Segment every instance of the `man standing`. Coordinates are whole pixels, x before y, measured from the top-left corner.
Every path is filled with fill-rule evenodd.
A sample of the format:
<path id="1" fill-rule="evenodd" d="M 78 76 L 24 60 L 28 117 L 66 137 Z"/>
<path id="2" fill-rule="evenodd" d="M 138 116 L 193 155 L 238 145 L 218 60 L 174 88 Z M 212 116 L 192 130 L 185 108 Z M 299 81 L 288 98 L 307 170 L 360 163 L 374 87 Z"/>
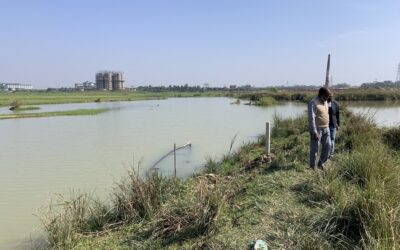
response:
<path id="1" fill-rule="evenodd" d="M 328 102 L 329 112 L 329 127 L 330 133 L 331 147 L 330 151 L 329 158 L 333 158 L 334 154 L 334 147 L 335 143 L 336 131 L 340 127 L 340 123 L 339 104 L 333 99 L 333 95 L 332 92 L 327 101 Z"/>
<path id="2" fill-rule="evenodd" d="M 310 143 L 310 167 L 315 170 L 317 165 L 320 169 L 324 169 L 325 165 L 324 165 L 328 158 L 330 152 L 330 148 L 331 140 L 330 142 L 329 119 L 329 111 L 327 101 L 330 95 L 330 92 L 327 88 L 323 87 L 319 89 L 318 96 L 311 100 L 308 105 L 308 110 L 309 130 L 311 138 Z M 322 145 L 322 150 L 320 158 L 317 164 L 318 149 L 320 142 Z"/>

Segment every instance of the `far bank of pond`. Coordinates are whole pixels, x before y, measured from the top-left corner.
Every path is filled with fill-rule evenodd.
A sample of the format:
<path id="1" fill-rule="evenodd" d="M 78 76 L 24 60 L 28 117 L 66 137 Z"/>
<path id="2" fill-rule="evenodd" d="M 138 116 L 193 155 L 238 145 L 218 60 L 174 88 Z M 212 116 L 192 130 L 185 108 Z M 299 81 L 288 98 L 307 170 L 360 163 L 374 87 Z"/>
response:
<path id="1" fill-rule="evenodd" d="M 103 102 L 133 101 L 142 100 L 146 100 L 163 99 L 177 97 L 224 97 L 237 98 L 250 101 L 260 105 L 268 105 L 272 104 L 276 101 L 299 101 L 305 103 L 316 95 L 317 90 L 308 90 L 278 89 L 274 87 L 262 89 L 225 88 L 217 89 L 209 89 L 199 88 L 195 91 L 169 91 L 160 87 L 158 91 L 138 91 L 134 90 L 114 91 L 34 91 L 0 92 L 0 106 L 11 106 L 14 102 L 24 106 L 29 105 L 52 104 L 80 103 Z M 347 89 L 332 89 L 337 100 L 342 101 L 395 101 L 400 100 L 400 89 L 396 88 L 377 89 L 371 88 L 367 89 L 359 88 L 351 88 Z"/>

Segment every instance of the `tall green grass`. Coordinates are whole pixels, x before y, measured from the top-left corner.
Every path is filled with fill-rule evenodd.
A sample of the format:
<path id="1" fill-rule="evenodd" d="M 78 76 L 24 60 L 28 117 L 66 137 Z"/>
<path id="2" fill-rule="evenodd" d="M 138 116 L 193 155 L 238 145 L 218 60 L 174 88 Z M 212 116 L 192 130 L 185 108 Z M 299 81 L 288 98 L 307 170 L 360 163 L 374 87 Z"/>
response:
<path id="1" fill-rule="evenodd" d="M 48 209 L 41 218 L 46 233 L 49 248 L 60 249 L 70 249 L 75 247 L 82 235 L 102 234 L 129 224 L 150 223 L 147 234 L 164 244 L 173 241 L 179 241 L 212 233 L 214 229 L 213 225 L 219 212 L 221 202 L 232 191 L 222 192 L 210 187 L 210 181 L 216 181 L 216 176 L 205 178 L 200 177 L 184 184 L 180 179 L 163 177 L 155 171 L 143 176 L 133 170 L 128 172 L 128 177 L 122 180 L 117 185 L 110 201 L 100 201 L 92 196 L 85 194 L 76 193 L 65 199 L 61 197 L 51 203 Z"/>
<path id="2" fill-rule="evenodd" d="M 389 149 L 382 135 L 382 131 L 378 129 L 371 116 L 367 114 L 358 115 L 346 114 L 346 125 L 341 132 L 341 138 L 338 146 L 343 150 L 320 179 L 316 179 L 315 187 L 327 203 L 324 213 L 311 219 L 313 230 L 327 239 L 335 248 L 350 249 L 358 248 L 373 249 L 398 249 L 400 245 L 400 225 L 399 221 L 400 199 L 400 178 L 398 174 L 400 170 L 398 155 Z"/>
<path id="3" fill-rule="evenodd" d="M 261 97 L 257 102 L 256 100 L 256 105 L 261 106 L 271 106 L 277 104 L 277 101 L 272 97 L 268 96 L 265 96 Z"/>
<path id="4" fill-rule="evenodd" d="M 179 179 L 173 179 L 165 177 L 156 172 L 151 172 L 143 177 L 136 171 L 131 170 L 128 173 L 128 177 L 119 183 L 113 194 L 113 203 L 117 220 L 125 223 L 140 220 L 153 218 L 158 211 L 162 204 L 166 202 L 170 198 L 181 188 Z"/>
<path id="5" fill-rule="evenodd" d="M 387 129 L 384 131 L 383 136 L 385 142 L 390 148 L 391 149 L 399 151 L 400 149 L 400 125 L 399 127 L 395 127 Z"/>
<path id="6" fill-rule="evenodd" d="M 307 203 L 323 208 L 320 213 L 307 217 L 306 222 L 308 229 L 303 229 L 304 233 L 299 243 L 300 248 L 314 248 L 318 246 L 323 248 L 344 249 L 398 249 L 400 245 L 400 188 L 400 178 L 398 174 L 400 170 L 400 158 L 396 151 L 398 128 L 380 130 L 374 122 L 373 115 L 368 113 L 357 115 L 351 113 L 344 109 L 342 113 L 343 125 L 338 132 L 336 148 L 338 152 L 334 161 L 329 162 L 327 170 L 316 175 L 308 183 L 306 188 L 301 190 L 305 195 L 305 199 Z M 305 116 L 294 119 L 283 119 L 277 116 L 273 119 L 275 126 L 272 131 L 273 140 L 279 138 L 274 147 L 282 150 L 271 164 L 270 169 L 282 169 L 301 168 L 301 162 L 307 162 L 309 138 L 307 134 L 307 122 Z M 298 157 L 305 154 L 304 158 Z M 300 164 L 296 165 L 297 160 Z"/>
<path id="7" fill-rule="evenodd" d="M 44 214 L 40 217 L 46 233 L 48 246 L 55 249 L 68 249 L 73 247 L 79 237 L 80 234 L 102 230 L 105 225 L 114 221 L 112 212 L 108 206 L 96 198 L 85 193 L 72 192 L 68 198 L 64 198 L 63 196 L 58 196 L 53 199 Z"/>

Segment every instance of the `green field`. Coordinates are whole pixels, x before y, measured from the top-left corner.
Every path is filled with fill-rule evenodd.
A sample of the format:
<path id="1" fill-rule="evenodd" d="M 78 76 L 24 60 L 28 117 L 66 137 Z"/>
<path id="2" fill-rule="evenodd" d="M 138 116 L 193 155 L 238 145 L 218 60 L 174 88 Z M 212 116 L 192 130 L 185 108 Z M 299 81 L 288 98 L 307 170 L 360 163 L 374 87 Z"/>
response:
<path id="1" fill-rule="evenodd" d="M 125 101 L 142 100 L 151 99 L 166 98 L 166 95 L 162 94 L 144 93 L 133 92 L 125 91 L 117 92 L 93 91 L 88 92 L 10 92 L 0 92 L 0 106 L 8 106 L 15 101 L 19 101 L 23 105 L 55 104 L 70 103 L 100 102 L 119 101 Z"/>

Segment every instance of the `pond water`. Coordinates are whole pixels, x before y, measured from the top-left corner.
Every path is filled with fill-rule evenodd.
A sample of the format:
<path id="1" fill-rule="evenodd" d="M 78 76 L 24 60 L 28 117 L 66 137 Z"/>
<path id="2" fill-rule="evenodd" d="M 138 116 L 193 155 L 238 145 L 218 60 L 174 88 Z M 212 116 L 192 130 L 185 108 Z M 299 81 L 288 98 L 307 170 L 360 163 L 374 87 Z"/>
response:
<path id="1" fill-rule="evenodd" d="M 175 143 L 179 146 L 190 141 L 193 147 L 177 151 L 177 172 L 180 177 L 187 177 L 200 169 L 208 157 L 216 159 L 228 152 L 232 138 L 236 135 L 235 148 L 246 142 L 254 140 L 265 131 L 265 121 L 272 121 L 275 113 L 285 117 L 292 117 L 302 114 L 306 108 L 305 104 L 287 103 L 267 108 L 242 105 L 231 105 L 232 99 L 224 98 L 179 98 L 175 99 L 125 102 L 48 105 L 40 105 L 40 112 L 89 108 L 109 108 L 110 111 L 94 116 L 75 116 L 2 120 L 0 122 L 0 249 L 19 248 L 29 248 L 29 237 L 40 235 L 40 223 L 37 217 L 45 208 L 51 198 L 57 193 L 68 195 L 73 189 L 96 194 L 105 199 L 115 185 L 126 173 L 134 161 L 136 166 L 140 160 L 144 172 L 166 153 L 170 151 Z M 165 174 L 171 174 L 173 170 L 173 157 L 168 157 L 156 166 Z M 0 113 L 8 113 L 7 108 L 1 108 Z"/>
<path id="2" fill-rule="evenodd" d="M 347 106 L 350 110 L 356 113 L 365 114 L 373 117 L 378 125 L 382 127 L 385 126 L 400 126 L 400 102 L 395 102 L 369 101 L 367 102 L 344 102 L 343 104 Z"/>

